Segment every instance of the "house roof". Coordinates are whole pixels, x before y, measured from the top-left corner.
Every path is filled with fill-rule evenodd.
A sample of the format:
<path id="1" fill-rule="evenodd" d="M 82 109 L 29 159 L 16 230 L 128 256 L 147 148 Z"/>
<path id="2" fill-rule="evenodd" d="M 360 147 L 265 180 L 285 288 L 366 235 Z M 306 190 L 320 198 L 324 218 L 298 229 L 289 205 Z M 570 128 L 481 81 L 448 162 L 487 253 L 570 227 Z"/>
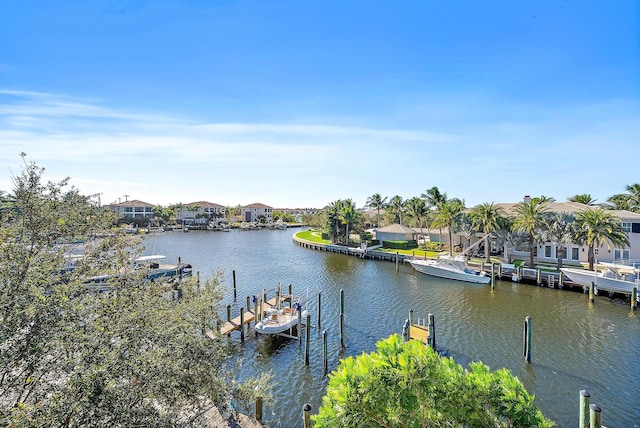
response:
<path id="1" fill-rule="evenodd" d="M 264 209 L 267 208 L 273 208 L 271 207 L 261 203 L 254 203 L 241 207 L 247 209 L 260 208 Z"/>
<path id="2" fill-rule="evenodd" d="M 197 206 L 203 208 L 224 208 L 224 206 L 206 201 L 199 201 L 197 202 L 193 202 L 186 204 L 182 205 L 185 207 L 192 207 Z"/>
<path id="3" fill-rule="evenodd" d="M 546 203 L 548 211 L 554 213 L 565 213 L 578 214 L 590 208 L 599 208 L 596 206 L 592 206 L 576 202 L 568 202 L 548 202 Z M 640 213 L 623 210 L 605 210 L 620 219 L 631 220 L 640 220 Z M 516 203 L 496 203 L 494 205 L 502 208 L 508 216 L 515 216 L 515 208 L 520 202 Z"/>
<path id="4" fill-rule="evenodd" d="M 127 201 L 120 203 L 115 204 L 111 204 L 111 206 L 118 207 L 153 207 L 154 205 L 138 200 L 129 200 L 131 201 Z"/>
<path id="5" fill-rule="evenodd" d="M 396 233 L 403 234 L 412 234 L 417 232 L 412 228 L 403 225 L 397 224 L 392 224 L 379 229 L 376 229 L 376 232 Z"/>

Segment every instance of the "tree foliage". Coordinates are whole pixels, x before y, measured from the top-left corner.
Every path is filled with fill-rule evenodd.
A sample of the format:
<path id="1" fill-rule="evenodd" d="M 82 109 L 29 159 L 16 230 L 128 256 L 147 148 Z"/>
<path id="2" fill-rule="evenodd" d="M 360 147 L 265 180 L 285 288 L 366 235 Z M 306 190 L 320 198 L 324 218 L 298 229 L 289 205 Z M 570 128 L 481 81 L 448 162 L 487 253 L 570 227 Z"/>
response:
<path id="1" fill-rule="evenodd" d="M 20 216 L 2 214 L 0 228 L 0 426 L 62 427 L 77 426 L 206 426 L 208 411 L 215 407 L 225 409 L 231 399 L 241 403 L 250 398 L 256 384 L 265 385 L 265 378 L 236 384 L 228 359 L 232 344 L 216 333 L 207 336 L 219 311 L 222 291 L 219 276 L 214 275 L 203 283 L 184 281 L 178 285 L 145 280 L 145 270 L 132 270 L 130 260 L 141 251 L 139 238 L 109 229 L 115 218 L 111 212 L 101 209 L 73 188 L 68 188 L 68 179 L 55 183 L 42 181 L 44 169 L 26 162 L 23 172 L 14 178 L 15 202 Z M 101 273 L 111 273 L 113 291 L 97 295 L 86 292 L 86 278 Z M 71 270 L 68 254 L 79 247 L 82 251 Z M 173 300 L 175 286 L 180 287 L 182 299 Z"/>
<path id="2" fill-rule="evenodd" d="M 506 369 L 491 371 L 484 363 L 473 362 L 467 370 L 450 358 L 439 357 L 436 352 L 418 341 L 402 342 L 400 335 L 394 335 L 377 343 L 377 352 L 343 359 L 337 369 L 331 374 L 325 397 L 317 415 L 313 417 L 316 428 L 327 427 L 449 427 L 453 426 L 494 427 L 552 427 L 553 423 L 545 418 L 533 403 L 534 397 L 527 392 L 521 382 Z"/>
<path id="3" fill-rule="evenodd" d="M 588 254 L 589 270 L 594 270 L 595 254 L 594 249 L 604 244 L 610 250 L 612 245 L 619 247 L 629 246 L 630 244 L 627 234 L 623 229 L 618 219 L 614 217 L 611 213 L 601 208 L 591 208 L 578 214 L 576 218 L 575 231 L 575 239 L 580 243 L 588 246 Z"/>

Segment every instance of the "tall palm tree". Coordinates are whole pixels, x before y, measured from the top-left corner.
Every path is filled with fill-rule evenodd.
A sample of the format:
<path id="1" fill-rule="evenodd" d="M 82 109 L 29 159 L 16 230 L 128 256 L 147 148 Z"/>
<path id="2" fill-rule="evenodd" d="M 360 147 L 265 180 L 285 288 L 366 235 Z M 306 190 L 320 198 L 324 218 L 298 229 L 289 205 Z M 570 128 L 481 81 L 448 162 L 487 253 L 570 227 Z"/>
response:
<path id="1" fill-rule="evenodd" d="M 346 227 L 345 237 L 347 246 L 349 242 L 349 228 L 357 219 L 358 213 L 355 204 L 351 199 L 347 199 L 342 201 L 339 217 L 341 221 Z"/>
<path id="2" fill-rule="evenodd" d="M 635 184 L 625 186 L 625 190 L 629 193 L 628 199 L 629 199 L 630 210 L 636 212 L 640 212 L 640 184 L 637 183 Z"/>
<path id="3" fill-rule="evenodd" d="M 580 203 L 591 206 L 595 205 L 596 200 L 592 198 L 590 194 L 578 194 L 568 198 L 567 200 L 570 202 L 575 202 Z"/>
<path id="4" fill-rule="evenodd" d="M 471 218 L 473 226 L 484 234 L 485 236 L 497 231 L 503 226 L 505 214 L 503 209 L 493 203 L 484 202 L 470 210 L 469 217 Z M 490 261 L 490 241 L 487 236 L 485 243 L 485 259 L 488 264 Z"/>
<path id="5" fill-rule="evenodd" d="M 557 256 L 557 270 L 559 271 L 562 267 L 562 261 L 565 248 L 575 240 L 575 215 L 568 213 L 553 213 L 545 219 L 545 227 L 539 235 L 539 240 L 542 242 L 551 242 L 556 246 Z"/>
<path id="6" fill-rule="evenodd" d="M 418 197 L 414 197 L 406 201 L 406 210 L 407 214 L 414 218 L 418 221 L 418 225 L 422 235 L 422 229 L 423 221 L 428 215 L 428 210 L 425 203 L 424 199 Z"/>
<path id="7" fill-rule="evenodd" d="M 403 222 L 402 214 L 405 209 L 405 203 L 401 196 L 397 195 L 390 199 L 388 206 L 394 214 L 396 219 L 401 226 Z"/>
<path id="8" fill-rule="evenodd" d="M 452 257 L 453 253 L 452 239 L 453 235 L 453 228 L 464 207 L 462 201 L 454 198 L 442 204 L 441 205 L 435 216 L 434 223 L 440 228 L 448 227 L 449 241 L 449 252 Z"/>
<path id="9" fill-rule="evenodd" d="M 627 233 L 623 230 L 619 220 L 610 213 L 600 208 L 592 208 L 579 213 L 576 219 L 576 234 L 577 242 L 588 246 L 588 254 L 589 270 L 594 270 L 595 254 L 594 249 L 604 244 L 611 250 L 611 244 L 618 247 L 624 247 L 630 245 Z"/>
<path id="10" fill-rule="evenodd" d="M 532 198 L 531 200 L 520 202 L 514 208 L 516 215 L 512 226 L 515 231 L 526 233 L 529 237 L 529 249 L 530 255 L 529 264 L 531 268 L 535 265 L 534 258 L 534 249 L 535 237 L 537 233 L 544 225 L 545 216 L 548 211 L 547 203 L 539 198 Z"/>
<path id="11" fill-rule="evenodd" d="M 326 210 L 327 214 L 327 226 L 332 243 L 336 243 L 338 239 L 339 232 L 340 216 L 342 211 L 342 207 L 343 201 L 339 200 L 330 203 L 325 210 Z"/>
<path id="12" fill-rule="evenodd" d="M 380 193 L 375 193 L 366 200 L 366 206 L 377 210 L 377 227 L 380 228 L 380 211 L 386 207 L 386 203 L 387 197 L 382 197 Z"/>
<path id="13" fill-rule="evenodd" d="M 428 189 L 423 193 L 421 194 L 421 198 L 425 199 L 428 209 L 432 211 L 437 212 L 444 203 L 447 202 L 447 196 L 446 192 L 441 193 L 437 186 L 433 186 L 432 188 Z M 442 241 L 442 228 L 439 228 L 439 241 Z M 427 223 L 428 232 L 430 235 L 429 223 Z M 434 219 L 437 214 L 434 214 Z"/>
<path id="14" fill-rule="evenodd" d="M 606 204 L 603 204 L 603 208 L 613 210 L 631 210 L 632 208 L 627 194 L 615 194 L 608 198 Z"/>

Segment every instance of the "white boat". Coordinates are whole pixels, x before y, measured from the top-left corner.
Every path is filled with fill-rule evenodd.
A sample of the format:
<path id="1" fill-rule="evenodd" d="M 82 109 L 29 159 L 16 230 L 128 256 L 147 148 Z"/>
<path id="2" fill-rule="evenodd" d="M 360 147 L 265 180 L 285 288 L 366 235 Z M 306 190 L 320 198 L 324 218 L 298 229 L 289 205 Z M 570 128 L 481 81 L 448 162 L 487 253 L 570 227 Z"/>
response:
<path id="1" fill-rule="evenodd" d="M 567 276 L 569 280 L 585 287 L 589 287 L 592 282 L 597 290 L 627 294 L 631 294 L 634 287 L 640 288 L 640 269 L 630 266 L 608 263 L 599 263 L 605 268 L 599 272 L 597 270 L 591 271 L 583 269 L 571 268 L 561 268 L 560 270 Z"/>
<path id="2" fill-rule="evenodd" d="M 408 261 L 415 270 L 424 274 L 443 278 L 481 284 L 490 284 L 491 278 L 484 272 L 472 269 L 467 265 L 465 257 L 457 256 L 458 257 L 442 256 L 437 259 L 413 259 Z"/>
<path id="3" fill-rule="evenodd" d="M 301 311 L 301 319 L 307 319 L 308 311 L 302 307 L 300 303 L 296 303 L 291 306 L 281 307 L 272 307 L 264 311 L 262 319 L 255 325 L 255 331 L 262 334 L 279 334 L 289 332 L 298 325 L 298 312 Z"/>

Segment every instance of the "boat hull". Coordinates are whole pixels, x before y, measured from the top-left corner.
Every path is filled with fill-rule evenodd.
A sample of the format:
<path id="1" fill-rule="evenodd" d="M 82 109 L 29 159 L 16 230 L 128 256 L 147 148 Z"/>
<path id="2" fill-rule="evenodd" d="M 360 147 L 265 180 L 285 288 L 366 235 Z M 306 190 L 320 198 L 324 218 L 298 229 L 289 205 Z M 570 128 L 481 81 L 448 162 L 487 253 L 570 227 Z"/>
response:
<path id="1" fill-rule="evenodd" d="M 275 319 L 265 319 L 259 322 L 255 326 L 255 331 L 262 334 L 277 334 L 286 332 L 298 325 L 298 316 L 296 310 L 286 315 L 280 315 Z M 307 310 L 303 310 L 301 316 L 302 319 L 306 319 L 308 312 Z"/>
<path id="2" fill-rule="evenodd" d="M 428 275 L 442 278 L 480 284 L 486 284 L 490 283 L 491 279 L 489 276 L 482 275 L 473 271 L 466 272 L 461 270 L 453 269 L 449 269 L 447 265 L 443 266 L 434 260 L 410 260 L 409 262 L 416 271 Z"/>
<path id="3" fill-rule="evenodd" d="M 561 268 L 561 270 L 567 277 L 571 281 L 588 288 L 593 281 L 598 290 L 628 294 L 631 294 L 633 288 L 638 286 L 638 282 L 606 277 L 601 274 L 596 275 L 595 272 L 585 270 L 570 268 Z"/>

